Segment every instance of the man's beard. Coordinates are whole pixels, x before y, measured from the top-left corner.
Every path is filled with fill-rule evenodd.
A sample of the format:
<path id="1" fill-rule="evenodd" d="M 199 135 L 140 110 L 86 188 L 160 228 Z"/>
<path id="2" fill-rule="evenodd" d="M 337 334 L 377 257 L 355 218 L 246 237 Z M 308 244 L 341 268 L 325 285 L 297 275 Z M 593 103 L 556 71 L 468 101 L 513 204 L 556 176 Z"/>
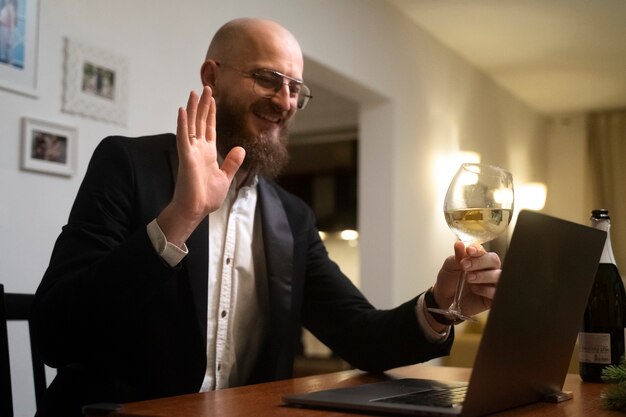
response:
<path id="1" fill-rule="evenodd" d="M 266 131 L 254 135 L 245 128 L 245 113 L 226 100 L 222 99 L 217 108 L 216 120 L 217 148 L 222 157 L 226 156 L 233 147 L 240 146 L 244 148 L 246 152 L 245 158 L 241 168 L 253 174 L 267 175 L 273 178 L 278 176 L 288 161 L 288 154 L 287 147 L 289 127 L 287 123 L 281 127 L 277 135 Z M 260 101 L 258 105 L 262 105 Z"/>

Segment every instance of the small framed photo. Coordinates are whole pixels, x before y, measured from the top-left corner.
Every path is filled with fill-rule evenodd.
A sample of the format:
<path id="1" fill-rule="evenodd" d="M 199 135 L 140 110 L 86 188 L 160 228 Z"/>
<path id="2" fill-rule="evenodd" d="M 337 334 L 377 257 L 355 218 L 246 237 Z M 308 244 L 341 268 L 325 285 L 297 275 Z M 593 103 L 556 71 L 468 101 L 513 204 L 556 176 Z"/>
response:
<path id="1" fill-rule="evenodd" d="M 75 175 L 77 155 L 77 129 L 75 128 L 40 120 L 24 117 L 22 121 L 21 169 L 25 170 L 63 176 L 70 176 Z"/>
<path id="2" fill-rule="evenodd" d="M 125 57 L 110 51 L 94 47 L 82 42 L 66 38 L 65 43 L 64 91 L 62 110 L 67 113 L 79 115 L 120 125 L 125 127 L 127 120 L 127 91 L 128 61 Z"/>
<path id="3" fill-rule="evenodd" d="M 33 97 L 37 97 L 37 58 L 39 6 L 39 0 L 0 0 L 0 88 Z"/>

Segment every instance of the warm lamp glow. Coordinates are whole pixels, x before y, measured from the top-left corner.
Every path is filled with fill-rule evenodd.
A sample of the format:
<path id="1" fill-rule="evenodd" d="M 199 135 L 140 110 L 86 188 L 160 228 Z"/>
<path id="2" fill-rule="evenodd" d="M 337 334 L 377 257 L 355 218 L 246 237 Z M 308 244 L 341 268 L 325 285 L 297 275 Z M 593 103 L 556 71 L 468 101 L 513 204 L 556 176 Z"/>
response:
<path id="1" fill-rule="evenodd" d="M 513 202 L 514 197 L 513 190 L 509 189 L 502 188 L 494 191 L 494 201 L 502 206 L 506 206 L 510 207 L 512 202 Z"/>
<path id="2" fill-rule="evenodd" d="M 358 231 L 348 229 L 346 230 L 341 231 L 340 236 L 342 240 L 351 241 L 357 240 L 359 236 L 359 235 Z"/>
<path id="3" fill-rule="evenodd" d="M 462 163 L 480 163 L 481 157 L 479 153 L 471 151 L 459 151 L 454 153 L 439 156 L 436 161 L 435 170 L 435 177 L 438 183 L 438 188 L 440 195 L 439 201 L 443 201 L 447 189 L 452 179 Z M 468 181 L 472 181 L 472 179 L 468 179 Z"/>
<path id="4" fill-rule="evenodd" d="M 515 205 L 517 210 L 528 209 L 537 211 L 543 209 L 545 205 L 547 193 L 547 188 L 544 183 L 536 182 L 532 182 L 530 183 L 523 183 L 515 187 Z"/>
<path id="5" fill-rule="evenodd" d="M 440 156 L 437 161 L 436 166 L 436 178 L 441 178 L 445 184 L 447 190 L 447 186 L 455 174 L 462 163 L 480 163 L 481 158 L 479 153 L 470 151 L 459 151 L 454 153 Z"/>

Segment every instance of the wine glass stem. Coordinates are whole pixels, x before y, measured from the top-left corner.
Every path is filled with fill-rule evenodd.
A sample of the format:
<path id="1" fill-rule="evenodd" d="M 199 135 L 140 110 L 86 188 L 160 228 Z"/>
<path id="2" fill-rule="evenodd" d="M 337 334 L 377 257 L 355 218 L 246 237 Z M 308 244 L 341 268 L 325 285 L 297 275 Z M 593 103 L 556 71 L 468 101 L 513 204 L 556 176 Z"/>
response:
<path id="1" fill-rule="evenodd" d="M 466 279 L 466 271 L 462 271 L 460 277 L 458 281 L 454 300 L 452 304 L 450 305 L 449 309 L 457 313 L 461 313 L 461 299 L 464 288 L 464 286 Z"/>

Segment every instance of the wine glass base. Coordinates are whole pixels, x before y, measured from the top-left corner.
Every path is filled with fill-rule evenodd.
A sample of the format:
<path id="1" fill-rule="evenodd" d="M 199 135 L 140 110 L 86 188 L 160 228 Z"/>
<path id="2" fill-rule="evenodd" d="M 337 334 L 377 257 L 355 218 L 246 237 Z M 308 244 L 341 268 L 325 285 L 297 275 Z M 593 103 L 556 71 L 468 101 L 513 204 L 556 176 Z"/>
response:
<path id="1" fill-rule="evenodd" d="M 445 309 L 433 308 L 429 308 L 426 310 L 443 315 L 451 319 L 457 318 L 466 321 L 474 322 L 478 322 L 478 320 L 470 316 L 465 315 L 457 311 Z"/>

